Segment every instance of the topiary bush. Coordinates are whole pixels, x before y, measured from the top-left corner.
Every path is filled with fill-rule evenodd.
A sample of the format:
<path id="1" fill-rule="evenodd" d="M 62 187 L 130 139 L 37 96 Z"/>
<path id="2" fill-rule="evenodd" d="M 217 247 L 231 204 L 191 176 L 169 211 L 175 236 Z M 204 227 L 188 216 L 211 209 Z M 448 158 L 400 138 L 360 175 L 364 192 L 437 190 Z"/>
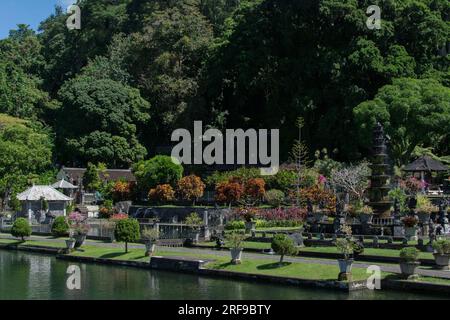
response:
<path id="1" fill-rule="evenodd" d="M 58 216 L 53 222 L 51 231 L 53 236 L 58 237 L 63 237 L 68 235 L 70 227 L 66 219 L 66 217 L 62 216 Z"/>
<path id="2" fill-rule="evenodd" d="M 21 238 L 22 241 L 25 241 L 24 237 L 27 237 L 31 235 L 31 227 L 27 219 L 23 218 L 18 218 L 14 223 L 11 229 L 11 235 L 18 238 Z"/>
<path id="3" fill-rule="evenodd" d="M 135 219 L 121 219 L 123 220 L 118 220 L 115 226 L 115 232 L 114 230 L 115 239 L 120 242 L 125 242 L 125 252 L 128 253 L 128 242 L 137 242 L 140 238 L 140 229 L 138 221 Z"/>
<path id="4" fill-rule="evenodd" d="M 293 255 L 297 254 L 298 250 L 295 246 L 294 242 L 291 238 L 284 234 L 278 234 L 273 237 L 272 241 L 271 246 L 274 252 L 280 255 L 280 259 L 279 264 L 281 266 L 283 262 L 283 259 L 285 255 Z"/>

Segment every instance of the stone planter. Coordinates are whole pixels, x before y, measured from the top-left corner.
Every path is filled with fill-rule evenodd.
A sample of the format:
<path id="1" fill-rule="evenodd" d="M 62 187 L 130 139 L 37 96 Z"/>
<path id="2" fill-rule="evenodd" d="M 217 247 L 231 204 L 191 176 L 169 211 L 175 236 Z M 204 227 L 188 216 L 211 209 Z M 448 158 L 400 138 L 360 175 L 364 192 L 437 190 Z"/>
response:
<path id="1" fill-rule="evenodd" d="M 86 235 L 74 235 L 73 237 L 75 240 L 75 248 L 81 247 L 86 239 Z"/>
<path id="2" fill-rule="evenodd" d="M 339 281 L 350 280 L 351 280 L 351 275 L 352 265 L 354 261 L 353 259 L 338 259 L 338 261 L 340 272 L 338 278 Z"/>
<path id="3" fill-rule="evenodd" d="M 252 222 L 245 222 L 245 231 L 246 233 L 250 233 L 256 229 L 256 222 L 250 221 Z"/>
<path id="4" fill-rule="evenodd" d="M 241 248 L 232 248 L 231 250 L 230 248 L 231 256 L 231 263 L 234 264 L 240 264 L 241 262 L 241 258 L 243 249 Z"/>
<path id="5" fill-rule="evenodd" d="M 414 227 L 406 227 L 404 228 L 405 238 L 409 241 L 413 240 L 417 240 L 418 239 L 417 234 L 417 228 L 416 226 Z"/>
<path id="6" fill-rule="evenodd" d="M 441 254 L 435 253 L 433 254 L 435 261 L 436 265 L 439 269 L 448 270 L 449 270 L 450 258 L 450 254 Z"/>
<path id="7" fill-rule="evenodd" d="M 155 252 L 156 246 L 155 242 L 150 240 L 146 240 L 148 241 L 145 241 L 145 246 L 146 250 L 145 252 L 145 256 L 150 256 Z"/>
<path id="8" fill-rule="evenodd" d="M 75 247 L 75 243 L 77 242 L 73 239 L 67 239 L 69 240 L 65 240 L 66 246 L 66 248 L 70 251 L 74 249 Z"/>
<path id="9" fill-rule="evenodd" d="M 420 264 L 420 262 L 400 262 L 400 266 L 401 272 L 404 277 L 408 279 L 412 279 L 417 277 L 416 272 L 415 274 L 416 269 Z"/>

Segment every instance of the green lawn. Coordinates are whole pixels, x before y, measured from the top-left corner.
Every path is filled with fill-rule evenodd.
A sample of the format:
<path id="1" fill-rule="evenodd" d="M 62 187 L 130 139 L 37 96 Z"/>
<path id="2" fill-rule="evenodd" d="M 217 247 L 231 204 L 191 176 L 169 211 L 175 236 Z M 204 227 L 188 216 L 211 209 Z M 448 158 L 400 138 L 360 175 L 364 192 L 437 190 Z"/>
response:
<path id="1" fill-rule="evenodd" d="M 280 267 L 276 261 L 272 260 L 252 260 L 244 259 L 242 265 L 230 265 L 230 257 L 217 256 L 205 254 L 200 254 L 184 252 L 157 250 L 154 255 L 159 256 L 191 257 L 205 260 L 210 259 L 215 261 L 210 263 L 206 267 L 210 269 L 226 270 L 245 273 L 264 274 L 278 276 L 291 277 L 303 279 L 324 280 L 336 280 L 339 273 L 339 266 L 303 263 L 285 263 Z M 131 249 L 126 254 L 122 248 L 105 248 L 90 246 L 87 245 L 80 248 L 85 251 L 76 251 L 70 254 L 75 256 L 101 258 L 105 259 L 135 261 L 141 261 L 145 262 L 149 261 L 149 257 L 144 257 L 144 249 Z M 353 279 L 358 280 L 366 279 L 368 276 L 365 269 L 354 268 Z"/>
<path id="2" fill-rule="evenodd" d="M 367 255 L 381 256 L 390 257 L 399 257 L 399 250 L 391 249 L 369 248 L 365 248 L 362 256 Z M 304 247 L 300 249 L 300 256 L 302 252 L 307 252 L 330 253 L 339 253 L 336 247 L 332 246 L 322 246 L 318 247 Z M 242 245 L 244 249 L 258 249 L 262 250 L 266 249 L 270 249 L 271 243 L 260 242 L 252 241 L 243 241 Z M 432 253 L 426 252 L 420 252 L 419 258 L 424 259 L 434 259 Z M 199 244 L 200 246 L 211 247 L 215 247 L 216 243 L 214 242 L 204 242 Z M 224 245 L 227 247 L 227 244 Z"/>
<path id="3" fill-rule="evenodd" d="M 379 256 L 392 257 L 399 257 L 399 250 L 388 249 L 370 248 L 364 248 L 364 253 L 360 256 L 369 255 Z M 332 253 L 339 253 L 336 247 L 305 247 L 300 249 L 300 252 L 311 252 Z M 429 252 L 420 252 L 419 258 L 424 259 L 433 259 L 433 255 Z"/>
<path id="4" fill-rule="evenodd" d="M 42 246 L 56 248 L 65 248 L 66 246 L 65 242 L 53 242 L 42 240 L 44 241 L 28 240 L 24 242 L 14 239 L 0 239 L 0 244 L 16 244 L 22 246 Z"/>
<path id="5" fill-rule="evenodd" d="M 281 266 L 272 260 L 243 260 L 242 264 L 238 265 L 233 265 L 228 262 L 218 261 L 208 264 L 207 267 L 213 269 L 224 270 L 238 272 L 256 274 L 260 274 L 295 278 L 313 280 L 336 280 L 339 273 L 339 267 L 334 265 L 327 265 L 304 263 L 292 263 L 286 262 Z M 353 280 L 362 280 L 367 279 L 369 275 L 366 273 L 366 269 L 360 268 L 353 268 L 352 272 Z M 383 277 L 390 274 L 386 273 L 382 273 Z"/>
<path id="6" fill-rule="evenodd" d="M 145 249 L 129 249 L 127 254 L 123 248 L 111 247 L 103 247 L 95 246 L 83 245 L 80 249 L 71 253 L 70 255 L 84 257 L 89 257 L 106 259 L 119 260 L 142 261 L 148 262 L 150 258 L 145 256 Z M 160 256 L 179 256 L 194 257 L 200 259 L 216 259 L 218 256 L 204 254 L 200 254 L 185 252 L 167 251 L 161 250 L 157 250 L 153 255 Z"/>

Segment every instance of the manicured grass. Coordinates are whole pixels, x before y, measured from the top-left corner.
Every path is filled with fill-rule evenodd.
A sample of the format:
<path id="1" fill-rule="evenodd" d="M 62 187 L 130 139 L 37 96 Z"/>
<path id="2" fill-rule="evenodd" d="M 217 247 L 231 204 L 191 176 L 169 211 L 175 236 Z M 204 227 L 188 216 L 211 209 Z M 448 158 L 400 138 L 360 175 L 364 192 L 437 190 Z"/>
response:
<path id="1" fill-rule="evenodd" d="M 148 262 L 150 258 L 145 256 L 145 249 L 129 249 L 127 254 L 123 248 L 113 247 L 104 247 L 84 245 L 78 250 L 74 251 L 69 255 L 84 257 L 89 257 L 107 259 L 118 260 L 141 261 Z M 154 254 L 156 256 L 179 256 L 194 257 L 200 259 L 216 259 L 217 257 L 213 255 L 201 254 L 185 252 L 167 251 L 161 250 L 157 250 Z"/>
<path id="2" fill-rule="evenodd" d="M 22 246 L 41 246 L 46 247 L 61 248 L 65 248 L 66 246 L 64 242 L 57 242 L 45 241 L 27 240 L 23 242 L 17 239 L 0 239 L 0 244 L 16 244 Z"/>
<path id="3" fill-rule="evenodd" d="M 250 260 L 246 259 L 239 265 L 234 265 L 228 262 L 217 261 L 208 264 L 206 268 L 238 272 L 255 274 L 259 274 L 312 280 L 337 280 L 339 272 L 339 267 L 335 265 L 327 265 L 303 263 L 292 263 L 286 262 L 281 266 L 272 260 Z M 353 268 L 352 272 L 353 280 L 364 280 L 368 278 L 369 274 L 366 273 L 366 269 L 360 268 Z M 385 277 L 389 273 L 382 273 L 382 277 Z"/>
<path id="4" fill-rule="evenodd" d="M 285 277 L 314 280 L 336 280 L 339 273 L 339 266 L 304 263 L 291 263 L 287 262 L 280 266 L 277 261 L 271 260 L 254 260 L 244 259 L 241 265 L 233 265 L 229 263 L 230 258 L 226 256 L 218 256 L 203 254 L 183 252 L 171 251 L 157 250 L 154 255 L 159 256 L 191 257 L 205 260 L 210 259 L 215 261 L 205 265 L 210 269 L 224 270 L 247 273 L 262 274 Z M 90 246 L 83 246 L 81 251 L 76 251 L 70 254 L 75 256 L 99 258 L 117 260 L 139 261 L 148 262 L 150 257 L 144 257 L 144 249 L 131 249 L 126 254 L 123 249 L 117 248 L 106 248 Z M 361 268 L 354 268 L 353 273 L 353 280 L 360 280 L 367 279 L 368 275 L 365 269 Z M 383 273 L 384 277 L 388 273 Z"/>
<path id="5" fill-rule="evenodd" d="M 264 249 L 268 249 L 271 247 L 271 243 L 257 242 L 247 241 L 243 241 L 242 244 L 243 248 L 259 249 L 264 250 Z M 213 241 L 209 242 L 202 242 L 197 245 L 201 246 L 210 247 L 214 247 L 216 246 L 216 242 L 211 242 Z M 226 241 L 225 243 L 225 247 L 228 247 L 228 245 Z"/>
<path id="6" fill-rule="evenodd" d="M 360 256 L 369 255 L 390 257 L 399 257 L 400 250 L 391 249 L 369 248 L 364 248 L 364 253 Z M 340 252 L 333 246 L 322 246 L 320 247 L 306 247 L 300 248 L 300 257 L 302 252 L 312 252 L 336 254 Z M 266 249 L 270 249 L 271 243 L 260 242 L 252 241 L 244 241 L 242 244 L 244 249 L 258 249 L 262 250 Z M 426 252 L 420 252 L 419 257 L 421 259 L 433 259 L 432 253 Z M 204 242 L 199 244 L 200 246 L 211 247 L 215 247 L 216 243 L 214 242 Z M 225 247 L 227 247 L 227 243 L 225 243 Z"/>
<path id="7" fill-rule="evenodd" d="M 364 253 L 360 256 L 369 255 L 379 256 L 394 257 L 399 257 L 400 250 L 387 249 L 371 248 L 364 248 Z M 311 252 L 332 253 L 339 253 L 336 247 L 305 247 L 300 249 L 300 252 Z M 432 253 L 426 252 L 420 252 L 419 257 L 421 259 L 433 259 Z"/>
<path id="8" fill-rule="evenodd" d="M 424 282 L 432 283 L 436 284 L 449 285 L 450 287 L 450 279 L 439 278 L 431 277 L 420 276 L 417 280 L 417 281 Z"/>

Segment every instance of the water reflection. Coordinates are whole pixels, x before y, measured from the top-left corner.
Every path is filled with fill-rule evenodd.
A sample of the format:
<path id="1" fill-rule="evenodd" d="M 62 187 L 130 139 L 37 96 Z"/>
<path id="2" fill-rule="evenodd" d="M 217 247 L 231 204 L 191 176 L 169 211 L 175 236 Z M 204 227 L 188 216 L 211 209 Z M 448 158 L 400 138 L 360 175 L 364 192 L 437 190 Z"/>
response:
<path id="1" fill-rule="evenodd" d="M 5 251 L 0 251 L 0 299 L 58 299 L 167 299 L 249 299 L 263 300 L 272 299 L 304 299 L 308 300 L 331 299 L 424 299 L 436 297 L 408 293 L 407 297 L 397 292 L 382 292 L 362 291 L 347 293 L 326 290 L 297 288 L 292 286 L 283 286 L 215 278 L 168 272 L 144 270 L 135 268 L 104 266 L 91 264 L 79 264 L 58 260 L 51 256 Z M 70 264 L 75 264 L 79 266 L 81 271 L 81 290 L 70 290 L 65 286 L 69 275 L 65 273 Z"/>

